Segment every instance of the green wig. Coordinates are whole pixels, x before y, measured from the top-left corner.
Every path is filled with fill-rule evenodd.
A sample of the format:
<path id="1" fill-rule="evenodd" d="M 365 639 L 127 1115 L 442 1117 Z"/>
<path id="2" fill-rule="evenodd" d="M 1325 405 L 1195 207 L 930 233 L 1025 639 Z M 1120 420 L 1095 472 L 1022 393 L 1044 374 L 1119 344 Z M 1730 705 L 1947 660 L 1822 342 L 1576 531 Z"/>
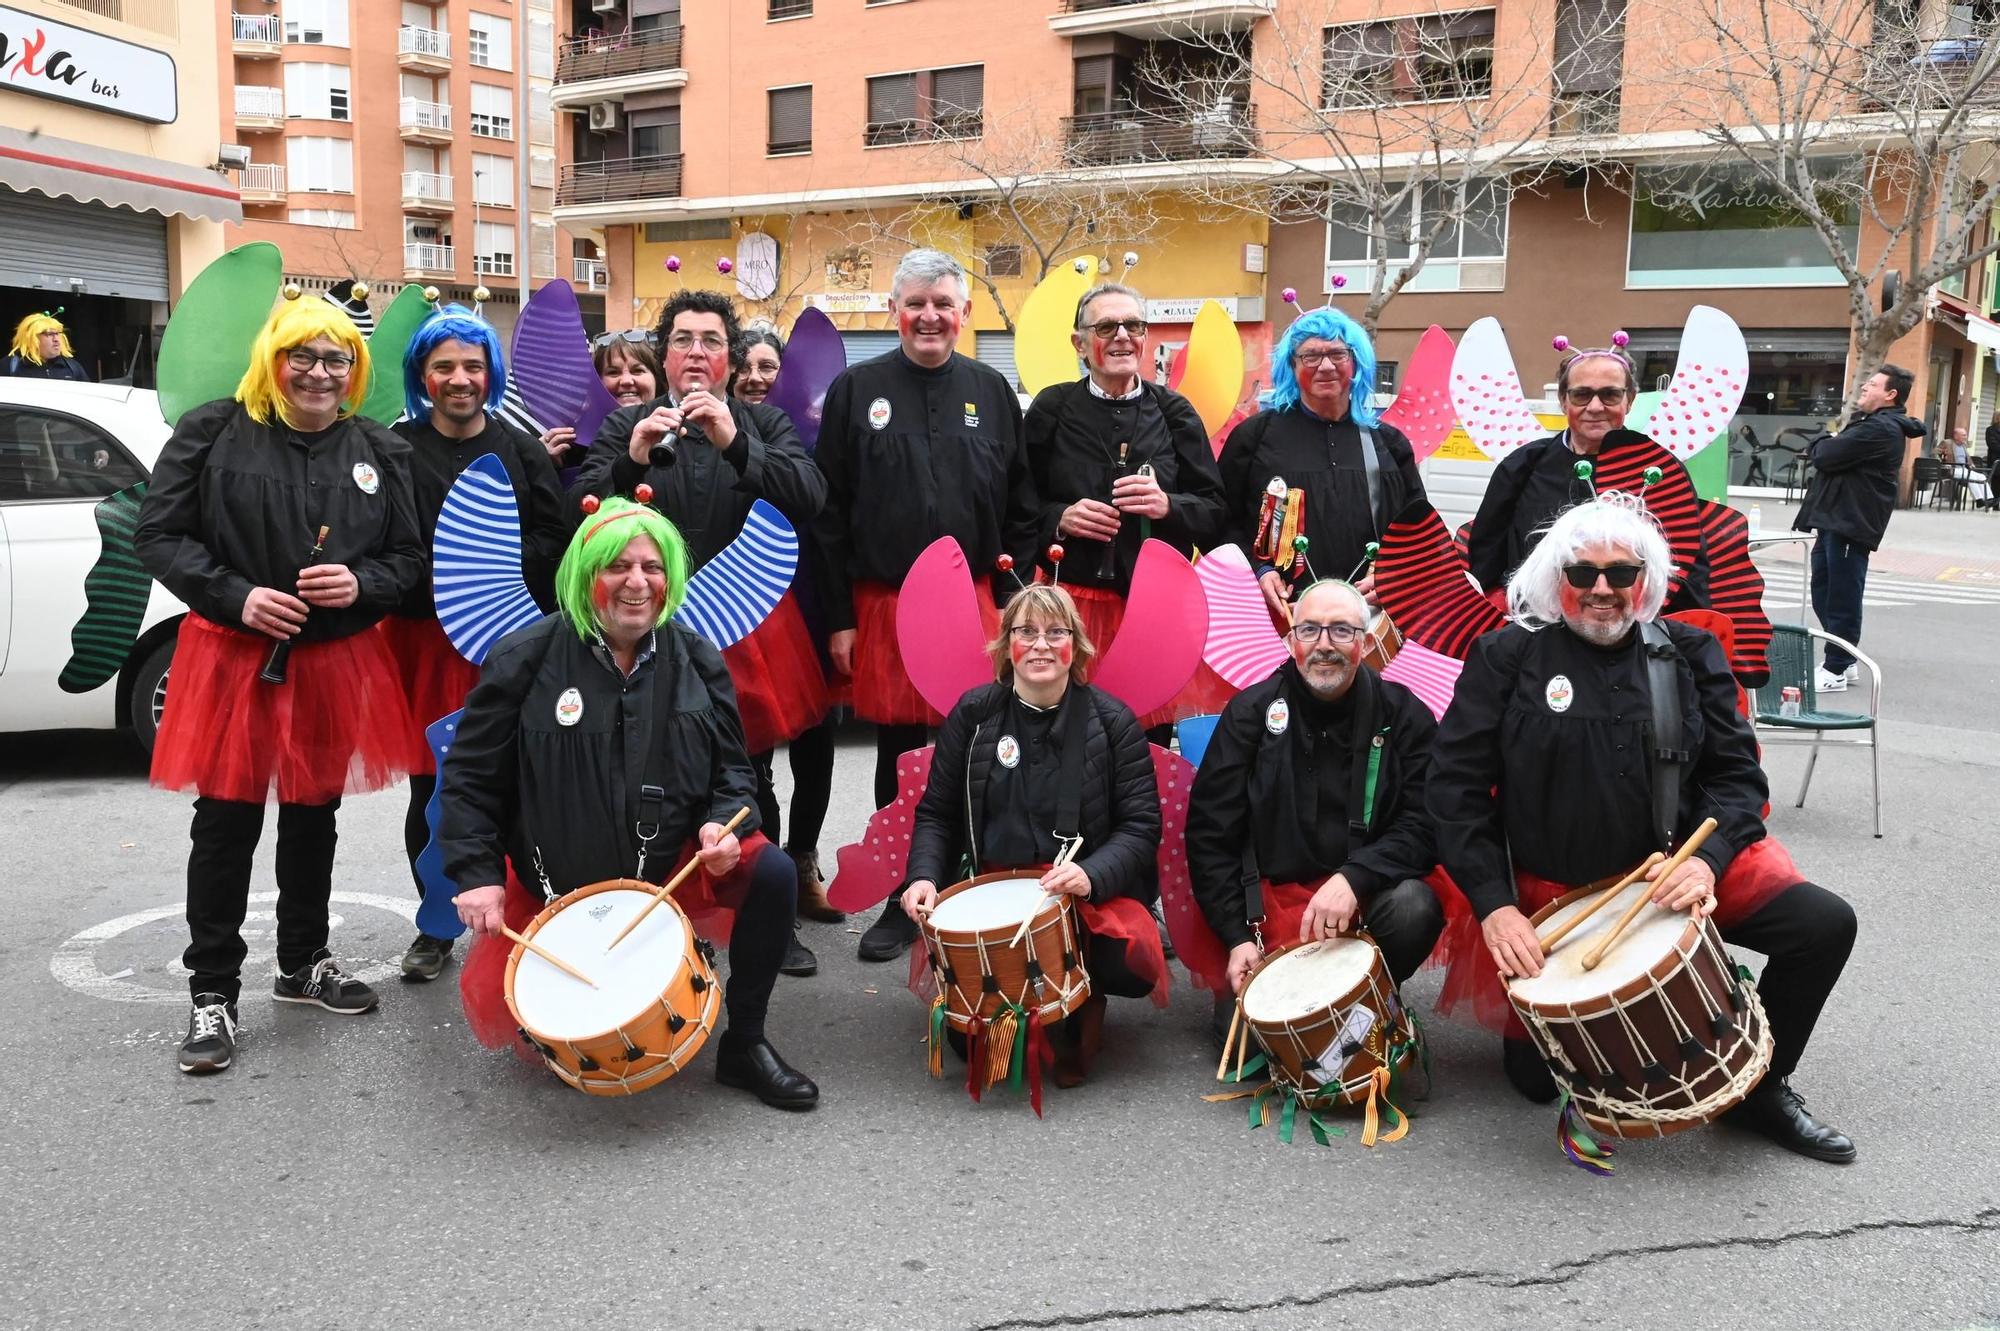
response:
<path id="1" fill-rule="evenodd" d="M 594 513 L 589 514 L 573 536 L 556 572 L 556 593 L 559 609 L 586 641 L 598 635 L 600 625 L 592 593 L 598 576 L 609 567 L 636 536 L 649 536 L 661 552 L 667 591 L 658 623 L 664 623 L 677 612 L 685 596 L 689 560 L 684 540 L 671 522 L 649 506 L 614 497 L 603 501 Z"/>

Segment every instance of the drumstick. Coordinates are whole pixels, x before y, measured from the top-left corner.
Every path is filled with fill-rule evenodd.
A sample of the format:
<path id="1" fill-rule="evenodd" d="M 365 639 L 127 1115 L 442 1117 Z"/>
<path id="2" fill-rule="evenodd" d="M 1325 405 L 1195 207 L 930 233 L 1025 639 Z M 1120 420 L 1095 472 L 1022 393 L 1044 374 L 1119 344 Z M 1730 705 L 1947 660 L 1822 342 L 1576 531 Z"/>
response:
<path id="1" fill-rule="evenodd" d="M 1665 857 L 1661 852 L 1656 851 L 1617 883 L 1606 889 L 1583 910 L 1539 940 L 1545 954 L 1550 951 L 1570 933 Z"/>
<path id="2" fill-rule="evenodd" d="M 1582 960 L 1584 970 L 1593 970 L 1635 916 L 1651 899 L 1651 892 L 1642 892 L 1608 933 Z M 1704 820 L 1676 852 L 1662 866 L 1658 877 L 1663 880 L 1688 860 L 1717 826 L 1716 820 L 1711 816 Z"/>
<path id="3" fill-rule="evenodd" d="M 652 898 L 641 911 L 606 947 L 607 952 L 637 928 L 642 921 L 684 881 L 696 870 L 700 863 L 698 854 L 653 894 Z M 723 828 L 722 836 L 730 835 L 750 812 L 750 806 L 746 805 L 741 807 Z"/>
<path id="4" fill-rule="evenodd" d="M 1056 893 L 1045 891 L 1042 896 L 1024 919 L 1009 945 L 1018 947 L 1042 908 L 1055 898 Z M 1080 839 L 1068 842 L 1057 855 L 1051 867 L 1051 871 L 1064 867 L 1070 862 L 1080 844 Z"/>
<path id="5" fill-rule="evenodd" d="M 529 939 L 502 924 L 500 931 L 504 936 L 573 978 L 595 989 L 599 987 L 587 976 Z"/>

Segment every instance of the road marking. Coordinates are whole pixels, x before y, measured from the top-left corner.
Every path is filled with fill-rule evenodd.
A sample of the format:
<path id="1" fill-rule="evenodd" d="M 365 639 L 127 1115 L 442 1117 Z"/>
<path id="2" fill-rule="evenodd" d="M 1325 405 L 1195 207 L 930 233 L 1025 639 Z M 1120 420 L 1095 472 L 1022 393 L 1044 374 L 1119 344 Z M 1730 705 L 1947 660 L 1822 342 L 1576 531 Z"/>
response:
<path id="1" fill-rule="evenodd" d="M 141 927 L 186 914 L 184 902 L 132 913 L 89 927 L 61 943 L 51 958 L 50 969 L 53 976 L 67 986 L 90 997 L 117 1002 L 188 1004 L 186 991 L 153 990 L 130 981 L 135 972 L 129 967 L 113 975 L 106 975 L 95 960 L 101 945 Z M 331 904 L 370 907 L 394 914 L 414 927 L 417 904 L 409 898 L 335 891 L 330 895 Z M 400 972 L 396 962 L 383 961 L 360 967 L 353 975 L 365 983 L 377 984 Z M 252 906 L 276 903 L 278 892 L 251 893 L 247 902 Z M 185 976 L 177 956 L 162 969 Z"/>
<path id="2" fill-rule="evenodd" d="M 1886 577 L 1871 577 L 1864 590 L 1864 606 L 1904 606 L 1913 604 L 1990 605 L 2000 604 L 2000 590 L 1968 585 L 1916 582 Z M 1767 596 L 1789 595 L 1795 601 L 1806 584 L 1806 579 L 1795 571 L 1763 570 Z"/>

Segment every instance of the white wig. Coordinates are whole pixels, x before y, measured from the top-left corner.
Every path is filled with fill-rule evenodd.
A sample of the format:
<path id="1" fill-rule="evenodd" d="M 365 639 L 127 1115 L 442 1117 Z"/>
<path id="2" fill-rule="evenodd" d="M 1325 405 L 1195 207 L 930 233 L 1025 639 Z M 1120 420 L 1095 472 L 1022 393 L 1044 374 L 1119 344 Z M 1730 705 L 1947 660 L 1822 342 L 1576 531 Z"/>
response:
<path id="1" fill-rule="evenodd" d="M 1663 605 L 1672 569 L 1671 551 L 1663 532 L 1638 496 L 1618 491 L 1603 491 L 1596 500 L 1570 507 L 1556 517 L 1507 583 L 1509 617 L 1532 630 L 1563 622 L 1561 595 L 1564 566 L 1577 562 L 1581 551 L 1589 547 L 1614 546 L 1629 550 L 1644 567 L 1636 592 L 1635 612 L 1640 623 L 1655 619 Z"/>

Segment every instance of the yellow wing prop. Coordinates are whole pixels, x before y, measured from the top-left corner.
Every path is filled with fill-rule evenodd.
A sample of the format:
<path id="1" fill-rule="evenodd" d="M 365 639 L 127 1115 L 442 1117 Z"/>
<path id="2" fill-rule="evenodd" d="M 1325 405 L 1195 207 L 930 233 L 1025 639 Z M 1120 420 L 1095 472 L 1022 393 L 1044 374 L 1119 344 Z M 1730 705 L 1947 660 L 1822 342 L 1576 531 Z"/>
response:
<path id="1" fill-rule="evenodd" d="M 1078 260 L 1052 269 L 1027 296 L 1016 323 L 1015 350 L 1016 368 L 1023 390 L 1031 396 L 1054 384 L 1075 381 L 1079 376 L 1078 358 L 1071 341 L 1077 302 L 1091 285 L 1093 264 L 1088 260 Z"/>
<path id="2" fill-rule="evenodd" d="M 1209 299 L 1201 306 L 1191 328 L 1180 392 L 1190 400 L 1211 436 L 1229 419 L 1241 394 L 1244 372 L 1242 342 L 1232 319 L 1218 302 Z"/>

